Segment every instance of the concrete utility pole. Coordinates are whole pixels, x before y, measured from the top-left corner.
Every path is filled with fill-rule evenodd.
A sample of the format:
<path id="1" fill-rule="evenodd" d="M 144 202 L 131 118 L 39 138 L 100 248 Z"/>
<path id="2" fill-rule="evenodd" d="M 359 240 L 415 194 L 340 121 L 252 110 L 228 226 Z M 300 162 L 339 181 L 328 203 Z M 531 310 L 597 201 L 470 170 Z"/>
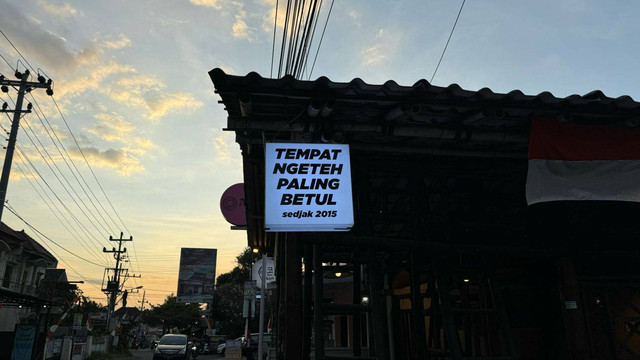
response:
<path id="1" fill-rule="evenodd" d="M 102 291 L 106 293 L 109 298 L 107 318 L 107 332 L 110 328 L 110 323 L 112 314 L 114 310 L 118 294 L 122 292 L 121 288 L 124 282 L 121 283 L 123 270 L 124 271 L 129 269 L 122 269 L 123 254 L 127 252 L 126 248 L 122 249 L 122 242 L 133 241 L 132 235 L 129 239 L 123 239 L 123 234 L 121 231 L 119 239 L 113 239 L 112 235 L 109 238 L 110 241 L 118 241 L 118 248 L 116 251 L 115 247 L 110 250 L 103 248 L 103 253 L 113 253 L 114 259 L 116 260 L 116 264 L 115 268 L 106 268 L 107 283 L 105 288 L 103 284 Z M 108 276 L 112 270 L 112 277 Z M 126 275 L 125 280 L 126 282 Z"/>
<path id="2" fill-rule="evenodd" d="M 22 110 L 25 93 L 30 92 L 36 88 L 46 88 L 48 96 L 54 95 L 51 86 L 52 82 L 49 78 L 48 82 L 42 75 L 38 75 L 38 82 L 29 82 L 28 79 L 30 75 L 29 69 L 22 73 L 16 70 L 15 75 L 19 80 L 9 80 L 0 74 L 0 84 L 2 92 L 9 93 L 9 87 L 17 89 L 18 93 L 15 105 L 15 109 L 8 109 L 8 103 L 3 104 L 0 113 L 14 113 L 7 146 L 5 158 L 0 181 L 0 219 L 1 221 L 5 202 L 13 156 L 15 147 L 21 114 L 31 112 L 32 105 L 29 103 L 26 110 Z"/>
<path id="3" fill-rule="evenodd" d="M 146 289 L 145 291 L 144 289 L 142 301 L 138 301 L 141 303 L 140 307 L 140 311 L 143 312 L 145 303 Z M 147 301 L 146 301 L 147 304 L 149 302 Z"/>

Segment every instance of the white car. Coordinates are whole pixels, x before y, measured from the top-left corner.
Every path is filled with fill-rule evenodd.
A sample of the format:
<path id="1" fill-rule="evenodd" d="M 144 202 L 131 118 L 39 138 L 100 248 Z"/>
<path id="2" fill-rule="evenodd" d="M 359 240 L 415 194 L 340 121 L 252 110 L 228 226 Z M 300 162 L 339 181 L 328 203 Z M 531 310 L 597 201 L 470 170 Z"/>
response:
<path id="1" fill-rule="evenodd" d="M 226 344 L 227 343 L 222 343 L 217 347 L 216 352 L 219 354 L 225 354 Z M 245 343 L 245 337 L 242 336 L 237 338 L 234 340 L 238 340 L 242 341 L 243 347 Z"/>

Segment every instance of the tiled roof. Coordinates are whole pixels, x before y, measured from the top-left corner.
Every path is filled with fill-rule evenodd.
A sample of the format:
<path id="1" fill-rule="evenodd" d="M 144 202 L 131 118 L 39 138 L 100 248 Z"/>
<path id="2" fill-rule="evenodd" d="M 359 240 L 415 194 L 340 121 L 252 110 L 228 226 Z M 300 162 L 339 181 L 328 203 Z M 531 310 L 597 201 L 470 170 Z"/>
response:
<path id="1" fill-rule="evenodd" d="M 57 262 L 57 260 L 54 255 L 53 255 L 34 239 L 24 232 L 24 230 L 20 231 L 17 231 L 11 228 L 4 223 L 0 223 L 0 239 L 1 239 L 7 242 L 11 245 L 20 246 L 23 242 L 25 250 L 32 252 L 44 257 L 48 260 L 53 262 Z"/>
<path id="2" fill-rule="evenodd" d="M 496 93 L 486 87 L 476 91 L 462 89 L 458 84 L 452 84 L 446 87 L 434 86 L 424 79 L 419 80 L 411 86 L 402 86 L 391 80 L 379 85 L 368 84 L 358 77 L 347 83 L 334 82 L 324 76 L 312 81 L 298 80 L 289 75 L 276 79 L 265 78 L 255 72 L 242 76 L 227 75 L 223 70 L 217 68 L 210 71 L 209 74 L 217 90 L 220 94 L 231 116 L 240 114 L 238 106 L 229 106 L 227 96 L 232 93 L 245 93 L 249 95 L 269 94 L 286 96 L 293 100 L 297 97 L 331 98 L 335 100 L 353 101 L 358 100 L 386 100 L 390 102 L 398 101 L 430 103 L 436 105 L 464 106 L 471 107 L 476 106 L 515 107 L 534 110 L 586 112 L 596 114 L 616 114 L 635 117 L 640 115 L 640 103 L 626 95 L 615 98 L 607 97 L 601 90 L 595 90 L 583 95 L 571 95 L 563 98 L 555 96 L 547 91 L 534 95 L 527 95 L 518 89 L 507 93 Z"/>
<path id="3" fill-rule="evenodd" d="M 531 119 L 538 117 L 560 117 L 563 121 L 607 124 L 612 126 L 635 127 L 640 126 L 640 104 L 627 95 L 611 99 L 598 90 L 583 95 L 573 95 L 561 98 L 547 92 L 531 96 L 517 90 L 502 94 L 485 87 L 477 91 L 465 90 L 455 83 L 446 87 L 435 86 L 423 79 L 410 86 L 402 86 L 391 80 L 379 85 L 369 84 L 358 78 L 346 83 L 334 82 L 324 76 L 312 81 L 297 80 L 291 76 L 275 79 L 265 78 L 254 72 L 241 76 L 229 75 L 217 68 L 208 72 L 228 114 L 227 130 L 236 131 L 236 141 L 241 144 L 260 144 L 266 141 L 301 139 L 305 141 L 323 141 L 328 136 L 336 136 L 331 141 L 349 143 L 354 151 L 372 151 L 392 153 L 457 154 L 464 156 L 481 156 L 526 157 Z"/>

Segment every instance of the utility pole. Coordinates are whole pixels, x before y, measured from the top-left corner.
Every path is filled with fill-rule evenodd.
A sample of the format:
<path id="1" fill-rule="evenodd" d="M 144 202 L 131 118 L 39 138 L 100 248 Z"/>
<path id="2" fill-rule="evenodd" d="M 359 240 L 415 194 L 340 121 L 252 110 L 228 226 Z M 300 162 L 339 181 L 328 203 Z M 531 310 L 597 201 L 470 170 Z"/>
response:
<path id="1" fill-rule="evenodd" d="M 103 247 L 103 253 L 112 253 L 116 262 L 115 268 L 106 268 L 105 272 L 107 280 L 105 288 L 104 285 L 104 280 L 102 291 L 106 293 L 109 299 L 107 315 L 107 332 L 110 328 L 111 317 L 114 310 L 118 294 L 122 292 L 121 288 L 124 282 L 121 285 L 122 275 L 123 271 L 129 270 L 122 268 L 122 264 L 123 254 L 127 252 L 127 249 L 122 247 L 122 242 L 133 241 L 132 235 L 129 239 L 123 239 L 123 234 L 121 231 L 119 239 L 113 239 L 112 235 L 109 238 L 110 241 L 118 241 L 118 247 L 117 251 L 114 246 L 111 251 Z M 125 282 L 127 277 L 125 275 Z"/>
<path id="2" fill-rule="evenodd" d="M 143 295 L 142 301 L 139 301 L 139 303 L 141 303 L 140 307 L 140 311 L 143 312 L 145 303 L 149 303 L 150 302 L 146 301 L 145 302 L 146 290 L 144 290 Z"/>
<path id="3" fill-rule="evenodd" d="M 15 105 L 15 109 L 8 109 L 8 103 L 4 103 L 0 112 L 7 113 L 13 112 L 13 118 L 7 146 L 5 158 L 0 181 L 0 221 L 2 217 L 6 196 L 14 151 L 15 147 L 21 114 L 31 112 L 32 105 L 29 103 L 26 110 L 22 110 L 22 107 L 25 94 L 36 88 L 45 88 L 48 95 L 54 95 L 51 86 L 52 82 L 50 78 L 48 81 L 41 75 L 38 76 L 38 82 L 29 82 L 28 79 L 30 75 L 29 69 L 22 73 L 16 70 L 14 75 L 18 80 L 7 80 L 4 75 L 0 75 L 0 86 L 2 93 L 8 93 L 10 87 L 18 90 L 17 99 Z"/>

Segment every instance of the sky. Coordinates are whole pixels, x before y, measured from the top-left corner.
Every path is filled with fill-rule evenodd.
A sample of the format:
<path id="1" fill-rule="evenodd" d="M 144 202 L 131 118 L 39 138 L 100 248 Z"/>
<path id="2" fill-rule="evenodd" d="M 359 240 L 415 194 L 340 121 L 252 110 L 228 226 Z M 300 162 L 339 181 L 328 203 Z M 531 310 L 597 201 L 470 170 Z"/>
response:
<path id="1" fill-rule="evenodd" d="M 276 0 L 112 0 L 108 1 L 0 0 L 0 28 L 34 68 L 40 69 L 54 81 L 55 98 L 81 149 L 81 154 L 51 98 L 34 89 L 38 112 L 45 116 L 95 195 L 92 205 L 69 172 L 65 174 L 86 203 L 89 213 L 86 218 L 48 167 L 56 163 L 65 173 L 67 167 L 36 113 L 27 114 L 22 121 L 17 143 L 43 177 L 20 173 L 31 165 L 16 154 L 7 196 L 10 205 L 26 221 L 55 242 L 96 265 L 67 253 L 41 237 L 7 210 L 1 220 L 16 230 L 22 229 L 53 250 L 71 280 L 88 280 L 79 287 L 95 301 L 106 303 L 106 296 L 99 291 L 104 273 L 102 246 L 109 246 L 108 236 L 133 236 L 135 247 L 129 244 L 130 272 L 143 275 L 141 279 L 129 279 L 127 287 L 144 286 L 149 303 L 160 304 L 169 293 L 176 292 L 180 247 L 218 248 L 217 275 L 232 269 L 235 256 L 247 245 L 245 232 L 231 229 L 219 210 L 220 197 L 226 188 L 242 181 L 241 156 L 233 134 L 223 131 L 227 117 L 207 73 L 216 66 L 233 75 L 244 75 L 254 70 L 266 78 L 272 76 L 271 60 Z M 498 0 L 468 0 L 432 84 L 443 86 L 455 83 L 466 89 L 478 90 L 486 86 L 501 94 L 516 89 L 534 95 L 547 90 L 559 97 L 599 90 L 612 97 L 627 95 L 640 100 L 637 39 L 640 29 L 637 19 L 640 3 L 636 1 L 542 0 L 533 2 Z M 408 87 L 420 79 L 431 80 L 462 2 L 451 0 L 423 1 L 339 0 L 334 3 L 313 72 L 304 78 L 326 76 L 335 82 L 347 82 L 357 77 L 373 85 L 392 80 Z M 0 53 L 10 64 L 0 60 L 0 72 L 11 79 L 19 56 L 5 38 L 0 36 Z M 47 182 L 61 199 L 52 211 L 36 191 Z M 51 157 L 49 166 L 25 134 L 38 138 Z M 286 1 L 279 2 L 277 38 L 281 36 Z M 109 205 L 81 156 L 85 156 L 116 212 Z M 330 9 L 330 0 L 323 1 L 317 37 Z M 104 228 L 91 220 L 104 206 Z M 61 201 L 67 206 L 84 228 L 67 213 L 66 229 Z M 137 305 L 142 293 L 130 296 L 129 305 Z M 8 129 L 11 121 L 4 119 L 0 124 Z M 11 103 L 6 94 L 0 94 L 0 99 Z M 117 215 L 127 227 L 120 227 Z"/>

